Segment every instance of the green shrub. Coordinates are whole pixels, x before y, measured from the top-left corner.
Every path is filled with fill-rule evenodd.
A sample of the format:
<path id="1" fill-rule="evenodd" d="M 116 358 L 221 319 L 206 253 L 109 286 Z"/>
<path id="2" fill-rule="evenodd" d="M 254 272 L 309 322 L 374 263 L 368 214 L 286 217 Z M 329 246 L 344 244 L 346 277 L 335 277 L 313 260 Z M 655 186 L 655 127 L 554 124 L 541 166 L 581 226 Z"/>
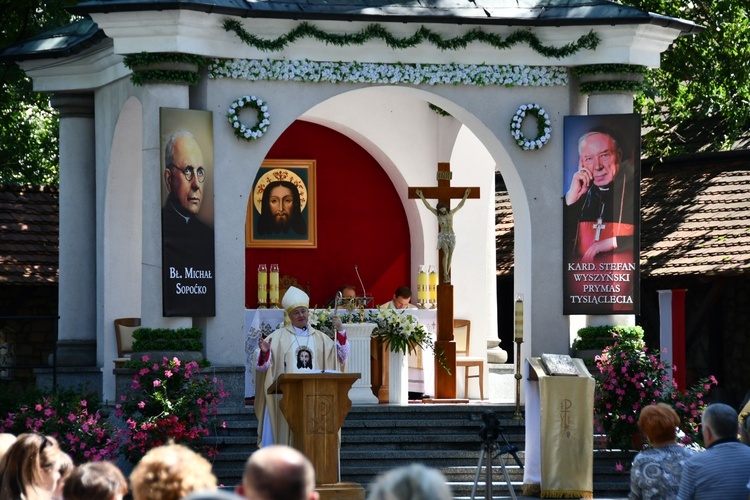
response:
<path id="1" fill-rule="evenodd" d="M 573 341 L 573 348 L 578 350 L 593 349 L 603 349 L 613 344 L 616 338 L 623 349 L 641 350 L 645 345 L 643 339 L 644 333 L 642 327 L 638 326 L 621 326 L 604 325 L 600 326 L 590 326 L 579 329 L 577 333 L 578 337 Z"/>
<path id="2" fill-rule="evenodd" d="M 187 328 L 175 329 L 159 328 L 155 329 L 143 327 L 136 329 L 133 333 L 133 352 L 158 351 L 203 351 L 203 345 L 200 340 L 202 336 L 202 331 L 198 328 Z"/>

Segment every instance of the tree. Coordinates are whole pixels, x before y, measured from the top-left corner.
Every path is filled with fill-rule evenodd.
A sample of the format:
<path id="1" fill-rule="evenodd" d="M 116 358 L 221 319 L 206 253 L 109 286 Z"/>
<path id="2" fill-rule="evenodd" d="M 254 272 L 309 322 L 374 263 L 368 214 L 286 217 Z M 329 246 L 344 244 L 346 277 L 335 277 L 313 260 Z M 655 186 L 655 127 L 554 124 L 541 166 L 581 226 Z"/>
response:
<path id="1" fill-rule="evenodd" d="M 650 71 L 646 79 L 646 89 L 637 95 L 635 106 L 643 115 L 643 148 L 645 156 L 662 157 L 705 151 L 717 151 L 741 148 L 750 144 L 750 16 L 750 4 L 744 0 L 621 0 L 626 4 L 644 10 L 692 21 L 706 28 L 703 32 L 678 38 L 662 56 L 661 68 Z"/>
<path id="2" fill-rule="evenodd" d="M 50 95 L 34 92 L 31 81 L 19 66 L 12 62 L 0 62 L 0 151 L 0 184 L 13 184 L 57 185 L 59 164 L 58 157 L 58 119 L 56 111 L 49 104 Z M 0 36 L 0 46 L 5 47 L 27 39 L 45 31 L 65 25 L 71 21 L 73 17 L 63 9 L 78 2 L 74 0 L 0 0 L 0 9 L 3 13 L 3 30 Z"/>

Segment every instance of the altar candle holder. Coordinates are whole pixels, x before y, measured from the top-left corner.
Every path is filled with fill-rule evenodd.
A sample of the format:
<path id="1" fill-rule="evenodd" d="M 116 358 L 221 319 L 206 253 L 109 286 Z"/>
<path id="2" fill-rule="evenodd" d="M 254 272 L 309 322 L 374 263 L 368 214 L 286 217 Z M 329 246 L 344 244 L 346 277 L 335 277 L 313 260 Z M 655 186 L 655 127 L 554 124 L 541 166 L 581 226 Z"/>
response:
<path id="1" fill-rule="evenodd" d="M 521 372 L 521 345 L 523 342 L 523 294 L 517 294 L 514 306 L 514 339 L 516 343 L 516 372 L 515 376 L 516 382 L 516 409 L 513 415 L 513 420 L 523 420 L 523 415 L 520 409 L 520 396 L 522 375 Z"/>
<path id="2" fill-rule="evenodd" d="M 421 308 L 425 308 L 428 296 L 428 279 L 426 270 L 426 266 L 424 264 L 419 266 L 418 276 L 417 299 L 417 305 Z"/>
<path id="3" fill-rule="evenodd" d="M 432 309 L 437 307 L 437 288 L 439 279 L 438 274 L 436 270 L 433 266 L 429 266 L 429 301 L 430 305 L 429 308 Z"/>
<path id="4" fill-rule="evenodd" d="M 271 264 L 270 269 L 270 307 L 276 309 L 274 308 L 279 308 L 279 269 L 278 264 Z"/>
<path id="5" fill-rule="evenodd" d="M 258 267 L 258 309 L 264 309 L 267 307 L 268 287 L 267 283 L 268 281 L 268 277 L 267 268 L 265 264 L 260 264 Z"/>

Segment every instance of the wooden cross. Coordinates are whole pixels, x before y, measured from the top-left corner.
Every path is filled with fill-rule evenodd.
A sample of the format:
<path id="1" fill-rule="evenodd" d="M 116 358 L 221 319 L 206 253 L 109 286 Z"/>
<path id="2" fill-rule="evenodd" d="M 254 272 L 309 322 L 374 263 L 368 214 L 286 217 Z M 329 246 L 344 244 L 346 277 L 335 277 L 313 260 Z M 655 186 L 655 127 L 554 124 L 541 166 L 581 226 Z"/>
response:
<path id="1" fill-rule="evenodd" d="M 454 304 L 453 297 L 453 286 L 449 283 L 444 282 L 442 270 L 438 270 L 439 283 L 437 290 L 437 340 L 435 344 L 436 352 L 442 352 L 445 358 L 445 363 L 450 370 L 450 374 L 435 360 L 435 399 L 456 399 L 456 347 L 453 337 Z M 425 199 L 436 199 L 450 208 L 451 199 L 462 199 L 466 192 L 466 187 L 451 187 L 452 172 L 450 170 L 450 163 L 438 163 L 437 179 L 438 187 L 408 187 L 408 197 L 412 199 L 419 198 L 416 191 L 421 190 Z M 472 187 L 468 197 L 477 200 L 480 196 L 480 187 Z M 438 269 L 443 259 L 442 249 L 439 253 Z"/>

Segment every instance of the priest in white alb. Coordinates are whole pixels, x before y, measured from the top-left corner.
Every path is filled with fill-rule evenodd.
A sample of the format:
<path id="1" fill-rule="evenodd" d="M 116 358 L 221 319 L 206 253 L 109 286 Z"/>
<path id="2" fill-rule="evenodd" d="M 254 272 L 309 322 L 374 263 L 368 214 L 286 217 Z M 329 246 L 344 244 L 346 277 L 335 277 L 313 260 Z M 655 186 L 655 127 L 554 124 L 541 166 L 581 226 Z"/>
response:
<path id="1" fill-rule="evenodd" d="M 335 342 L 325 334 L 309 325 L 309 296 L 301 290 L 292 286 L 287 291 L 282 299 L 282 306 L 285 311 L 285 325 L 264 338 L 260 339 L 255 358 L 256 362 L 255 386 L 263 389 L 256 392 L 254 408 L 258 423 L 258 443 L 261 448 L 273 444 L 293 445 L 293 436 L 287 422 L 279 408 L 280 395 L 270 395 L 266 392 L 280 374 L 287 373 L 296 373 L 330 371 L 339 371 L 349 355 L 349 346 L 343 324 L 338 316 L 333 316 L 332 321 L 336 334 Z"/>

